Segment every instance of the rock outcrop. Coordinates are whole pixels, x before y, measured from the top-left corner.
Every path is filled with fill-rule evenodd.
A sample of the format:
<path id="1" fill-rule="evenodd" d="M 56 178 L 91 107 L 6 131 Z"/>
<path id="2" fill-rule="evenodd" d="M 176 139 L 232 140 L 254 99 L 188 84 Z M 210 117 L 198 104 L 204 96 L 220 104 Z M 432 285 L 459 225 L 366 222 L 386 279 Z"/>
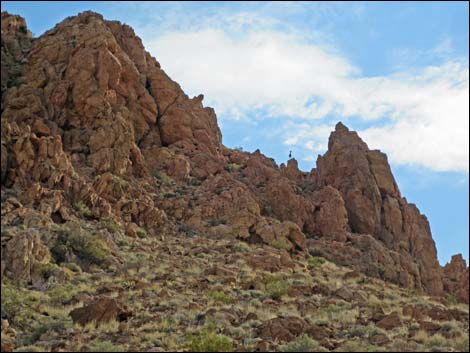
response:
<path id="1" fill-rule="evenodd" d="M 40 231 L 71 222 L 93 225 L 104 224 L 109 236 L 102 236 L 107 242 L 119 241 L 115 228 L 125 230 L 130 237 L 160 237 L 180 235 L 236 239 L 275 247 L 291 254 L 311 252 L 370 275 L 388 280 L 418 291 L 438 296 L 447 291 L 468 302 L 468 269 L 456 275 L 452 263 L 444 273 L 452 281 L 444 281 L 427 219 L 401 195 L 393 176 L 385 154 L 368 148 L 356 133 L 339 123 L 330 137 L 327 152 L 318 158 L 317 168 L 308 173 L 300 171 L 294 158 L 280 166 L 257 150 L 252 153 L 229 149 L 224 145 L 214 109 L 203 106 L 203 95 L 189 98 L 177 83 L 169 78 L 130 27 L 115 21 L 107 21 L 101 15 L 88 11 L 67 19 L 34 40 L 22 18 L 2 12 L 2 133 L 1 150 L 2 226 L 36 226 Z M 2 241 L 2 274 L 30 281 L 32 267 L 49 262 L 48 249 L 54 246 L 54 239 L 38 239 L 26 236 Z M 276 261 L 272 268 L 290 263 L 284 256 L 284 261 Z M 3 263 L 4 248 L 10 252 Z"/>
<path id="2" fill-rule="evenodd" d="M 376 150 L 371 151 L 355 132 L 351 131 L 341 123 L 337 123 L 335 131 L 330 136 L 327 154 L 318 158 L 316 170 L 312 171 L 321 185 L 330 185 L 338 189 L 342 196 L 348 215 L 349 225 L 353 233 L 372 235 L 393 259 L 396 268 L 402 268 L 396 274 L 395 281 L 407 287 L 414 287 L 419 291 L 423 291 L 435 295 L 442 295 L 443 289 L 441 269 L 437 260 L 437 254 L 434 242 L 432 238 L 427 218 L 421 214 L 414 204 L 409 204 L 401 195 L 390 169 L 386 155 Z"/>
<path id="3" fill-rule="evenodd" d="M 466 263 L 461 254 L 456 255 L 452 256 L 451 261 L 444 266 L 443 270 L 444 274 L 443 278 L 444 282 L 444 288 L 446 292 L 452 294 L 460 301 L 469 304 L 469 269 L 466 264 Z"/>

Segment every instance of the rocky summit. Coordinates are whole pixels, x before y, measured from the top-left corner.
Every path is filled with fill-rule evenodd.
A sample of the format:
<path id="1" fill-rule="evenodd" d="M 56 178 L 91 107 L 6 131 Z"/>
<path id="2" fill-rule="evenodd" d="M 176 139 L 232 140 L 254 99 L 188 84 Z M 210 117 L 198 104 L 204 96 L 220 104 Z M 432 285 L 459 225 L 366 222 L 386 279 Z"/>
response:
<path id="1" fill-rule="evenodd" d="M 461 255 L 455 255 L 447 266 L 440 267 L 427 218 L 401 194 L 384 153 L 370 149 L 358 135 L 339 122 L 329 138 L 328 149 L 310 172 L 299 171 L 295 158 L 280 166 L 257 150 L 253 153 L 224 147 L 215 111 L 203 105 L 203 95 L 189 98 L 145 49 L 131 27 L 89 11 L 70 17 L 35 39 L 22 17 L 1 12 L 1 211 L 2 351 L 378 351 L 468 351 L 469 270 Z"/>

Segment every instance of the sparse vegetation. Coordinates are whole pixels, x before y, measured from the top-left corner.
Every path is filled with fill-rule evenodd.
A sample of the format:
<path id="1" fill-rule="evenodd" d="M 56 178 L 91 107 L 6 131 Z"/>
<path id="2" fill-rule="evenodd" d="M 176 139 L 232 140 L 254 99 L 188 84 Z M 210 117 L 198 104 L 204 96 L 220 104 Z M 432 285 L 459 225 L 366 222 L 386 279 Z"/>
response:
<path id="1" fill-rule="evenodd" d="M 76 226 L 73 228 L 63 227 L 56 243 L 51 250 L 51 252 L 55 259 L 58 263 L 69 262 L 68 259 L 74 254 L 86 263 L 101 265 L 105 263 L 109 255 L 109 249 L 103 241 L 97 237 L 92 235 Z"/>
<path id="2" fill-rule="evenodd" d="M 320 267 L 325 263 L 325 259 L 321 257 L 317 256 L 312 256 L 308 259 L 307 266 L 309 270 L 311 270 L 316 269 Z"/>
<path id="3" fill-rule="evenodd" d="M 139 227 L 138 229 L 137 227 L 136 234 L 137 236 L 142 239 L 147 237 L 148 235 L 147 231 L 143 228 Z"/>
<path id="4" fill-rule="evenodd" d="M 279 300 L 283 296 L 287 294 L 289 287 L 287 281 L 278 275 L 269 275 L 264 278 L 264 283 L 265 293 L 271 298 L 275 300 Z"/>
<path id="5" fill-rule="evenodd" d="M 116 233 L 120 228 L 119 224 L 114 219 L 110 217 L 106 217 L 106 218 L 101 219 L 101 223 L 108 231 L 112 233 Z"/>
<path id="6" fill-rule="evenodd" d="M 88 206 L 82 201 L 79 201 L 74 204 L 74 206 L 75 210 L 83 217 L 87 218 L 92 216 L 92 212 Z"/>
<path id="7" fill-rule="evenodd" d="M 227 171 L 232 173 L 233 172 L 237 172 L 243 167 L 240 165 L 235 163 L 231 163 L 227 165 L 226 169 Z"/>
<path id="8" fill-rule="evenodd" d="M 230 338 L 226 336 L 218 334 L 213 331 L 209 329 L 204 329 L 192 335 L 190 335 L 187 341 L 187 346 L 190 352 L 231 352 L 233 349 L 232 342 Z"/>
<path id="9" fill-rule="evenodd" d="M 285 352 L 327 352 L 328 350 L 322 347 L 318 342 L 307 335 L 302 335 L 291 342 L 280 346 L 280 351 Z"/>
<path id="10" fill-rule="evenodd" d="M 92 351 L 97 352 L 125 352 L 126 350 L 125 348 L 114 344 L 110 341 L 99 341 L 94 343 L 92 347 Z"/>
<path id="11" fill-rule="evenodd" d="M 232 298 L 226 294 L 222 291 L 218 290 L 212 290 L 207 293 L 208 298 L 209 298 L 215 302 L 217 302 L 225 304 L 229 304 L 233 302 L 233 298 Z"/>

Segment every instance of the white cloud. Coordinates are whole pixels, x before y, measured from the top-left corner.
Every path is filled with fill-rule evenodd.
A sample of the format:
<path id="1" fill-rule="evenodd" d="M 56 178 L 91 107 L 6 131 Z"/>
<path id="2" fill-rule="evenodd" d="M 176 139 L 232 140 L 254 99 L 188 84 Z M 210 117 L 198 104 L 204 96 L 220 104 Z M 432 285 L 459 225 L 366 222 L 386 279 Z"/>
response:
<path id="1" fill-rule="evenodd" d="M 271 117 L 280 119 L 285 128 L 284 143 L 288 145 L 302 145 L 306 150 L 320 152 L 326 145 L 331 126 L 322 123 L 323 119 L 334 117 L 344 121 L 353 115 L 373 125 L 376 120 L 381 124 L 359 132 L 370 146 L 385 151 L 393 162 L 417 164 L 439 171 L 450 170 L 468 170 L 469 151 L 469 75 L 468 62 L 448 61 L 439 66 L 429 66 L 413 72 L 403 72 L 381 77 L 362 77 L 360 70 L 338 52 L 307 40 L 298 33 L 263 29 L 259 25 L 253 30 L 254 23 L 264 23 L 259 17 L 243 13 L 230 16 L 228 20 L 237 33 L 207 24 L 202 29 L 173 32 L 169 31 L 145 44 L 158 59 L 169 75 L 180 84 L 189 95 L 205 94 L 207 104 L 214 106 L 219 116 L 225 119 L 240 119 L 247 115 L 261 119 Z M 439 53 L 448 52 L 451 43 L 444 41 L 434 48 Z M 382 125 L 385 117 L 388 124 Z"/>

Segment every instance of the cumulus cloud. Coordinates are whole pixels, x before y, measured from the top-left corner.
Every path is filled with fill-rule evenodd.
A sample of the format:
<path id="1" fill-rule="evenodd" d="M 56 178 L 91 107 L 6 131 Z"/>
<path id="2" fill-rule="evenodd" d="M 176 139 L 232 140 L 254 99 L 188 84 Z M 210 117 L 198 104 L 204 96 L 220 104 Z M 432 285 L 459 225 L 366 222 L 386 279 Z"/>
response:
<path id="1" fill-rule="evenodd" d="M 263 22 L 256 17 L 244 13 L 228 16 L 231 30 L 207 24 L 202 28 L 187 30 L 169 31 L 145 43 L 152 53 L 157 57 L 166 71 L 191 95 L 205 94 L 206 104 L 213 105 L 221 119 L 265 119 L 276 118 L 283 127 L 284 144 L 303 146 L 307 151 L 319 152 L 326 147 L 327 137 L 332 126 L 325 121 L 333 117 L 346 122 L 352 116 L 373 126 L 359 132 L 370 146 L 385 151 L 394 163 L 418 164 L 435 170 L 468 170 L 469 151 L 469 76 L 468 61 L 449 60 L 440 65 L 425 67 L 418 71 L 408 72 L 404 71 L 385 76 L 367 77 L 340 52 L 305 38 L 301 33 L 283 31 L 256 26 L 255 30 L 250 27 Z M 436 48 L 437 52 L 448 51 L 450 42 L 442 42 Z"/>

